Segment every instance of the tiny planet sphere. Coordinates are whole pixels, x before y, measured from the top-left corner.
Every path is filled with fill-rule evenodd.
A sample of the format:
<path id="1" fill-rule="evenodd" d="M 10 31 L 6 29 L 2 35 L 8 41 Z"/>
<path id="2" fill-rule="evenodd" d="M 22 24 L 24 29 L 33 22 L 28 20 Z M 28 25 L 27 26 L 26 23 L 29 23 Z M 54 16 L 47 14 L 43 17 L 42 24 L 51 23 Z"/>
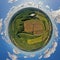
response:
<path id="1" fill-rule="evenodd" d="M 29 8 L 24 8 L 16 12 L 12 17 L 9 23 L 8 29 L 9 37 L 12 42 L 15 46 L 21 50 L 29 52 L 31 52 L 39 50 L 45 47 L 49 42 L 51 38 L 53 29 L 51 21 L 48 15 L 39 9 L 38 8 L 28 7 Z"/>

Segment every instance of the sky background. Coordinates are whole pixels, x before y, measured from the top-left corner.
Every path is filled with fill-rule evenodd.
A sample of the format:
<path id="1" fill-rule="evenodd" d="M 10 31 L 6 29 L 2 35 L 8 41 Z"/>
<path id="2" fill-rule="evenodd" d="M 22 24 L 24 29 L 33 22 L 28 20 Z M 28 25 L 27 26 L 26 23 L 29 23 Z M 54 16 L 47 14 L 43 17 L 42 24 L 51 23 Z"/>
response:
<path id="1" fill-rule="evenodd" d="M 15 6 L 27 1 L 30 1 L 28 0 L 19 0 L 15 2 L 11 3 L 7 2 L 10 0 L 0 0 L 0 20 L 2 18 L 4 20 L 6 18 L 7 14 L 13 5 L 14 6 Z M 0 60 L 6 60 L 10 59 L 8 60 L 12 60 L 8 55 L 7 51 L 8 52 L 9 51 L 12 55 L 13 53 L 13 52 L 11 48 L 11 46 L 10 46 L 2 39 L 2 35 L 0 33 Z M 60 41 L 59 36 L 60 38 L 60 32 L 58 34 L 58 45 L 56 51 L 48 58 L 42 58 L 41 60 L 58 60 L 60 59 Z M 50 8 L 54 11 L 59 10 L 60 8 L 60 0 L 43 0 L 44 2 L 44 4 L 50 6 Z M 29 58 L 25 59 L 22 57 L 17 59 L 20 60 L 39 60 L 41 59 L 37 59 L 39 58 L 37 56 L 33 58 Z M 60 23 L 58 24 L 57 25 L 58 31 L 60 31 L 60 27 Z M 35 2 L 40 0 L 34 0 Z M 29 0 L 31 1 L 33 0 Z M 3 29 L 2 28 L 2 30 L 3 30 Z M 41 1 L 42 1 L 42 0 L 41 0 Z M 8 59 L 7 59 L 7 58 L 8 58 Z"/>

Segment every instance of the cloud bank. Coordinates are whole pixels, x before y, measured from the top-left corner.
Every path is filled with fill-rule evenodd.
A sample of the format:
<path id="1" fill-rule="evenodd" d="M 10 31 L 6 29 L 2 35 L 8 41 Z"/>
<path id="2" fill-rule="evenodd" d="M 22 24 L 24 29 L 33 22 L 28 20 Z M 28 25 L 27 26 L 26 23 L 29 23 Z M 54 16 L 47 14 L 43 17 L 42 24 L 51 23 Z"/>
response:
<path id="1" fill-rule="evenodd" d="M 8 55 L 11 60 L 17 60 L 18 57 L 16 55 L 12 54 L 9 52 L 8 51 Z"/>
<path id="2" fill-rule="evenodd" d="M 0 19 L 0 33 L 2 29 L 2 24 L 3 26 L 2 21 L 3 19 Z"/>
<path id="3" fill-rule="evenodd" d="M 19 0 L 8 0 L 8 3 L 12 3 L 17 1 Z"/>
<path id="4" fill-rule="evenodd" d="M 20 54 L 21 53 L 20 50 L 16 49 L 18 48 L 13 48 L 14 55 L 15 54 Z"/>
<path id="5" fill-rule="evenodd" d="M 58 10 L 52 11 L 51 13 L 53 18 L 57 20 L 55 21 L 58 23 L 60 23 L 60 9 Z"/>
<path id="6" fill-rule="evenodd" d="M 46 50 L 45 53 L 44 58 L 47 58 L 51 56 L 51 54 L 52 54 L 56 51 L 57 43 L 58 42 L 54 42 L 53 41 L 52 48 Z"/>

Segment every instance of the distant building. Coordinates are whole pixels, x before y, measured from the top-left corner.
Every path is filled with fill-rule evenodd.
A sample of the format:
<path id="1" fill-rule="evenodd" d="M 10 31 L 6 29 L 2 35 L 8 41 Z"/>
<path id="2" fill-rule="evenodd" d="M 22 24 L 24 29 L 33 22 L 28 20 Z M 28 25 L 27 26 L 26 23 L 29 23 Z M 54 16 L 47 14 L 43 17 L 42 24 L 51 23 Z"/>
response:
<path id="1" fill-rule="evenodd" d="M 36 15 L 33 13 L 29 15 L 32 16 L 32 17 Z"/>

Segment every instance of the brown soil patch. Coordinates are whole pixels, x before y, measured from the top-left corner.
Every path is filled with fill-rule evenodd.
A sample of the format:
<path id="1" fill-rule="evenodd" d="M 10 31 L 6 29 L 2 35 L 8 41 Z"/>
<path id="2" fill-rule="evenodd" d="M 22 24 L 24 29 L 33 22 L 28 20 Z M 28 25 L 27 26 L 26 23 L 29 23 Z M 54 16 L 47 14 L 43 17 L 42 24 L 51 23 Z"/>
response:
<path id="1" fill-rule="evenodd" d="M 43 25 L 41 21 L 37 20 L 28 20 L 24 22 L 24 31 L 28 33 L 31 33 L 35 35 L 39 35 L 43 32 L 44 28 L 43 30 Z"/>

